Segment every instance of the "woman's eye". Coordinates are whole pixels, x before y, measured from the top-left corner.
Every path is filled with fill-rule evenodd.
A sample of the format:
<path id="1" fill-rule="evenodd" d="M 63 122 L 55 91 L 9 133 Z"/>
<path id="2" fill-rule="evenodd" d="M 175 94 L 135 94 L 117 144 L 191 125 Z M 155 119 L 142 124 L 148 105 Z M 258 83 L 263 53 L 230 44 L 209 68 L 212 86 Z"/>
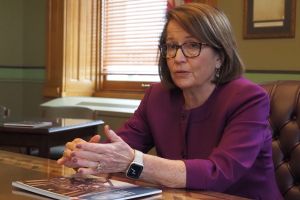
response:
<path id="1" fill-rule="evenodd" d="M 199 44 L 197 43 L 189 43 L 188 47 L 189 46 L 191 48 L 198 48 L 199 46 Z"/>
<path id="2" fill-rule="evenodd" d="M 167 48 L 170 49 L 176 49 L 177 45 L 175 44 L 167 44 Z"/>

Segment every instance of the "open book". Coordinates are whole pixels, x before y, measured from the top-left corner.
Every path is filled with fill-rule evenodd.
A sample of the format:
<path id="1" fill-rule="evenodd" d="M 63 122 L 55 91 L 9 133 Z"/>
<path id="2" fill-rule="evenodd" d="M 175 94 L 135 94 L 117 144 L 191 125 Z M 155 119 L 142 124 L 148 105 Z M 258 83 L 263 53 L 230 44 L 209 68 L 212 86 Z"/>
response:
<path id="1" fill-rule="evenodd" d="M 72 199 L 81 200 L 90 200 L 94 199 L 101 200 L 122 200 L 135 198 L 157 194 L 163 192 L 159 189 L 150 187 L 144 187 L 120 181 L 115 180 L 92 176 L 88 177 L 78 177 L 74 176 L 72 177 L 56 177 L 47 179 L 39 180 L 13 181 L 12 184 L 15 188 L 21 189 L 29 192 L 34 193 L 52 198 L 62 200 Z"/>

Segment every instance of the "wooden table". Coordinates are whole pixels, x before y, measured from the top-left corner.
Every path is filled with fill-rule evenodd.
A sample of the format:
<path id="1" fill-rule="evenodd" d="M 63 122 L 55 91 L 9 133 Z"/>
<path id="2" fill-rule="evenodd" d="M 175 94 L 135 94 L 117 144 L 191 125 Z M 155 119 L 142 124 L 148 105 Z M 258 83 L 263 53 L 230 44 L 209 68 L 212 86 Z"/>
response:
<path id="1" fill-rule="evenodd" d="M 74 173 L 72 169 L 57 165 L 55 161 L 53 160 L 21 154 L 3 151 L 0 151 L 0 199 L 17 200 L 47 199 L 45 197 L 35 196 L 29 196 L 15 192 L 11 185 L 12 181 L 21 180 L 37 179 L 41 179 L 56 176 L 70 175 Z M 162 188 L 163 191 L 162 194 L 144 198 L 146 199 L 157 200 L 189 200 L 193 199 L 206 200 L 220 200 L 224 199 L 231 200 L 244 200 L 246 199 L 221 193 L 205 191 L 190 191 L 182 189 L 178 189 Z M 134 181 L 118 176 L 113 176 L 112 178 L 137 184 L 142 185 L 150 185 L 140 181 Z"/>
<path id="2" fill-rule="evenodd" d="M 63 118 L 59 118 L 55 120 L 43 120 L 46 121 L 53 121 L 51 126 L 37 128 L 7 127 L 0 125 L 0 145 L 10 146 L 29 147 L 34 147 L 38 148 L 39 152 L 39 156 L 49 158 L 50 147 L 61 145 L 63 145 L 67 142 L 72 140 L 78 137 L 82 138 L 86 137 L 91 136 L 97 133 L 99 125 L 103 124 L 103 120 L 77 119 Z"/>

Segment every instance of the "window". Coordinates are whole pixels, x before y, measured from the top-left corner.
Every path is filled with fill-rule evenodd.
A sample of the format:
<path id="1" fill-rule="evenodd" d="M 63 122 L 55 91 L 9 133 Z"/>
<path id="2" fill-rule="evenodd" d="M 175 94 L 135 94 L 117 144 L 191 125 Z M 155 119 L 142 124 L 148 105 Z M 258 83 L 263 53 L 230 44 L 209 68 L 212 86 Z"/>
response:
<path id="1" fill-rule="evenodd" d="M 165 12 L 167 8 L 167 0 L 80 0 L 76 1 L 72 0 L 47 0 L 47 41 L 46 76 L 45 85 L 43 91 L 44 96 L 50 97 L 73 96 L 94 96 L 128 98 L 141 98 L 144 93 L 144 89 L 153 81 L 158 81 L 157 68 L 158 39 L 163 27 Z M 212 5 L 216 4 L 216 0 L 194 0 L 192 1 L 208 3 Z M 168 2 L 178 3 L 189 2 L 192 0 L 168 0 Z"/>
<path id="2" fill-rule="evenodd" d="M 149 82 L 159 81 L 157 61 L 158 45 L 159 37 L 163 28 L 165 14 L 167 7 L 167 0 L 107 0 L 102 2 L 102 12 L 101 65 L 101 78 L 100 76 L 101 91 L 97 94 L 115 94 L 120 95 L 120 93 L 125 92 L 133 95 L 138 93 L 142 94 L 144 90 L 149 84 Z"/>

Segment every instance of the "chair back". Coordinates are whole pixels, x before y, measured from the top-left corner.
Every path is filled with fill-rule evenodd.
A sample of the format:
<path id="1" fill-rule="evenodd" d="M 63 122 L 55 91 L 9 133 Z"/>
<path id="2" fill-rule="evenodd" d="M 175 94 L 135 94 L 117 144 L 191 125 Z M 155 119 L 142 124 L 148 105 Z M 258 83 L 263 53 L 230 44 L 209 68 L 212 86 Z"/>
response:
<path id="1" fill-rule="evenodd" d="M 268 92 L 270 99 L 270 113 L 269 120 L 273 133 L 272 149 L 273 151 L 273 162 L 274 162 L 276 178 L 278 186 L 285 200 L 293 200 L 300 199 L 300 127 L 300 81 L 285 80 L 283 81 L 276 81 L 260 84 Z"/>

